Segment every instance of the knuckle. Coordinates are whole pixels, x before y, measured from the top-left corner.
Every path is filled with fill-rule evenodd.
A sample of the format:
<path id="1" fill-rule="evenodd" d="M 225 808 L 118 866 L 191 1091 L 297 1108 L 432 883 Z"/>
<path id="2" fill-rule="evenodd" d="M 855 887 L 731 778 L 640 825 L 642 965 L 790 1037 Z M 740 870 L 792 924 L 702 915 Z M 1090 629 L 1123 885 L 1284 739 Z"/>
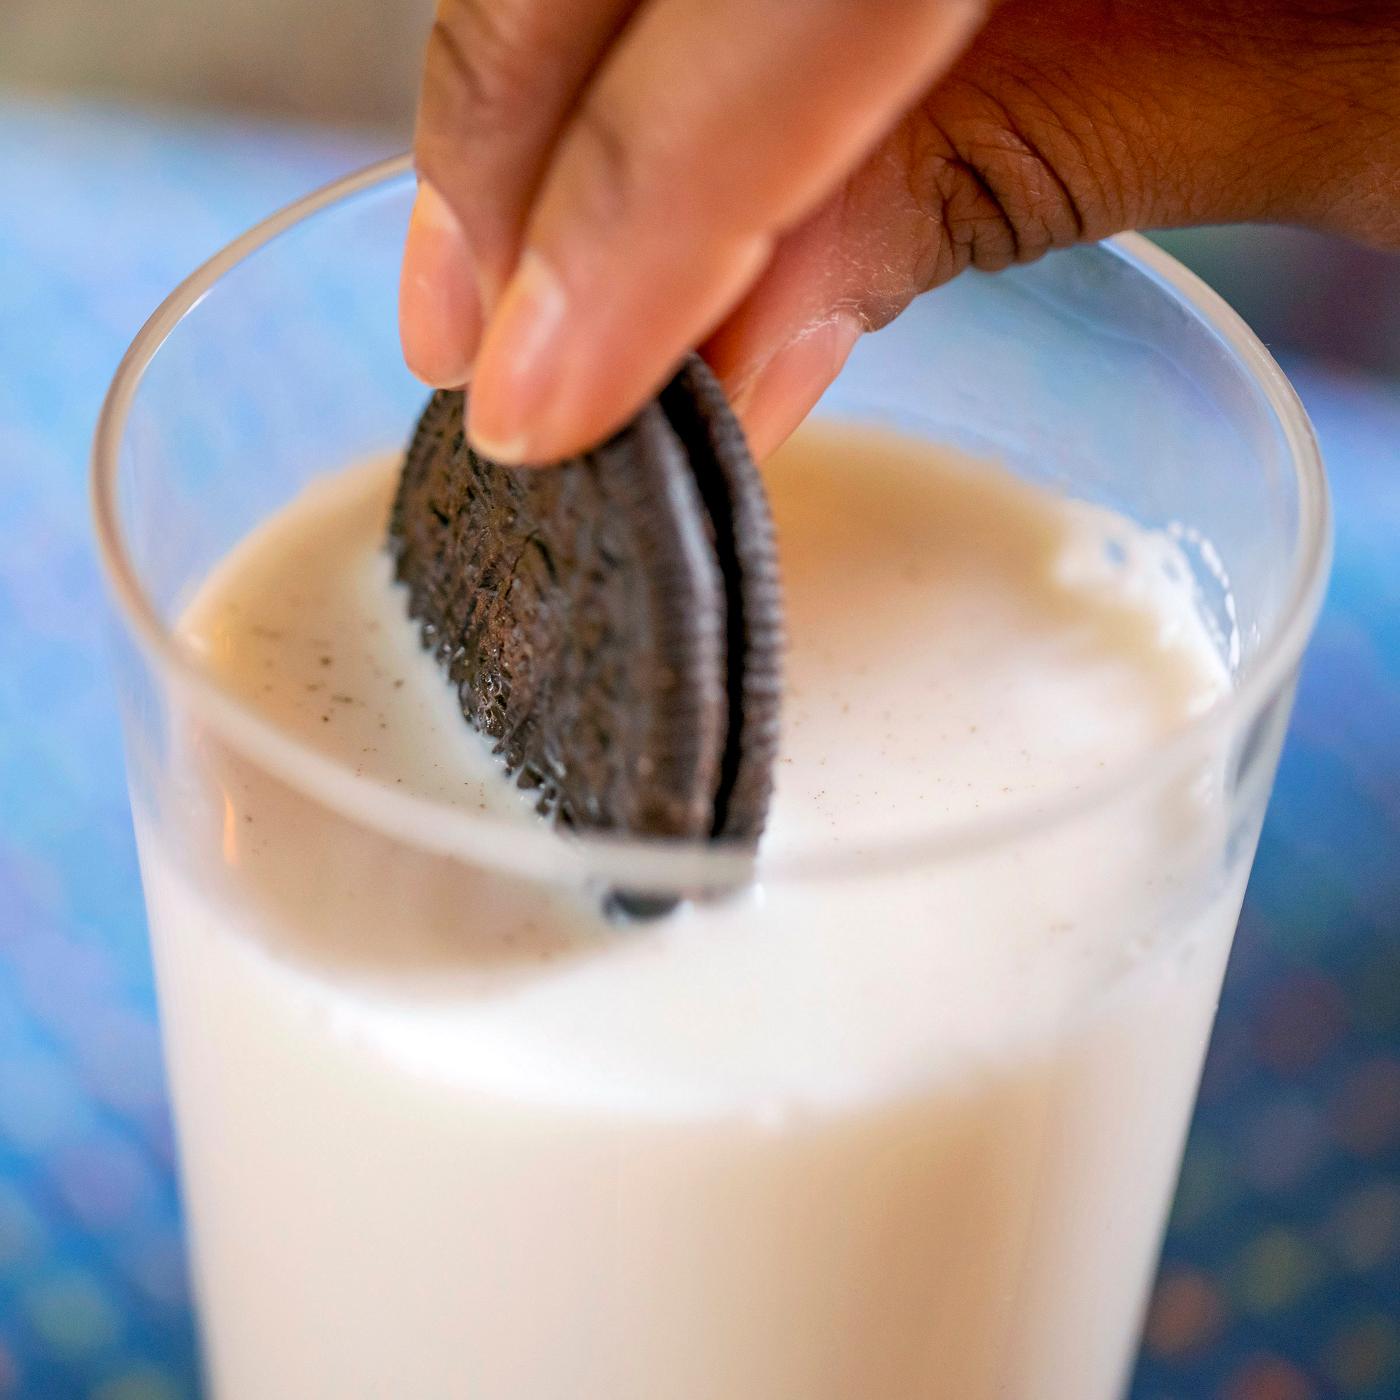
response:
<path id="1" fill-rule="evenodd" d="M 1067 246 L 1085 236 L 1086 218 L 1072 181 L 1065 179 L 1034 133 L 1018 122 L 1013 111 L 983 93 L 975 93 L 967 100 L 942 104 L 935 100 L 922 109 L 911 135 L 907 162 L 910 198 L 923 210 L 932 234 L 922 274 L 932 286 L 969 267 L 989 271 L 1036 259 L 1053 248 Z"/>
<path id="2" fill-rule="evenodd" d="M 1014 261 L 1017 242 L 1011 216 L 989 192 L 982 176 L 958 153 L 957 148 L 939 124 L 929 121 L 911 135 L 911 149 L 907 160 L 908 198 L 924 217 L 926 233 L 916 271 L 917 283 L 927 286 L 940 285 L 970 267 L 994 271 Z"/>

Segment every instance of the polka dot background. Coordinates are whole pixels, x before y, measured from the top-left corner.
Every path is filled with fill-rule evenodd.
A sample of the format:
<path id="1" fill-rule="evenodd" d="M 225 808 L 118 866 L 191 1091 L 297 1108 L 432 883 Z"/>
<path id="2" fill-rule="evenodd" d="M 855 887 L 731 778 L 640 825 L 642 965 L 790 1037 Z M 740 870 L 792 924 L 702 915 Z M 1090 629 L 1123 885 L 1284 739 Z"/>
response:
<path id="1" fill-rule="evenodd" d="M 104 615 L 87 520 L 84 458 L 101 395 L 125 343 L 167 289 L 230 236 L 302 191 L 383 152 L 362 138 L 0 100 L 0 1397 L 178 1400 L 198 1394 L 192 1322 L 142 912 L 113 706 L 104 672 Z M 1339 551 L 1333 589 L 1310 660 L 1229 976 L 1134 1386 L 1133 1400 L 1299 1400 L 1400 1398 L 1400 515 L 1400 388 L 1304 363 L 1289 366 L 1316 421 L 1334 478 Z"/>

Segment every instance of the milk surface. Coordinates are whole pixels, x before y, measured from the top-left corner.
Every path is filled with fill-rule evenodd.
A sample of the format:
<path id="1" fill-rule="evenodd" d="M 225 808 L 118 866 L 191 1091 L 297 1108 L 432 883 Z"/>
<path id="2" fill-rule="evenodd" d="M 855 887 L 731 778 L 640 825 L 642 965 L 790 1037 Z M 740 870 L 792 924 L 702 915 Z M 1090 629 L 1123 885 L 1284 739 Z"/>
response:
<path id="1" fill-rule="evenodd" d="M 759 883 L 735 898 L 698 902 L 651 926 L 611 926 L 592 895 L 404 849 L 375 826 L 375 794 L 389 787 L 531 827 L 529 799 L 505 781 L 417 637 L 381 546 L 393 467 L 357 467 L 316 486 L 248 539 L 211 577 L 184 617 L 182 635 L 229 690 L 364 781 L 361 810 L 330 810 L 192 715 L 175 819 L 138 816 L 211 1381 L 218 1397 L 463 1397 L 508 1400 L 1110 1400 L 1122 1385 L 1245 876 L 1222 866 L 1225 817 L 1212 765 L 991 847 L 882 863 L 893 845 L 1065 796 L 1149 751 L 1229 687 L 1173 547 L 1117 517 L 917 443 L 857 429 L 805 429 L 765 468 L 778 529 L 791 638 L 782 749 Z"/>

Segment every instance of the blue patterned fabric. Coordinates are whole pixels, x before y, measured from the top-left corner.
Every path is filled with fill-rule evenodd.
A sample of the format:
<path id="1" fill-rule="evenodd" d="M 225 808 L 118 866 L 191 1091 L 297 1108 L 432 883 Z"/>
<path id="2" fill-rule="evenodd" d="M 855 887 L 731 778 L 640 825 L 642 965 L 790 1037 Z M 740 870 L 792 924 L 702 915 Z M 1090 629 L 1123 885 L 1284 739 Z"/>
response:
<path id="1" fill-rule="evenodd" d="M 366 138 L 0 99 L 0 1397 L 172 1400 L 197 1394 L 194 1347 L 140 896 L 103 646 L 103 612 L 87 517 L 84 459 L 101 395 L 124 345 L 164 292 L 226 239 L 291 197 L 382 152 Z M 1332 1395 L 1378 1400 L 1400 1389 L 1400 775 L 1400 388 L 1304 363 L 1291 366 L 1329 457 L 1339 513 L 1336 582 L 1309 663 L 1233 961 L 1133 1400 L 1303 1400 Z"/>

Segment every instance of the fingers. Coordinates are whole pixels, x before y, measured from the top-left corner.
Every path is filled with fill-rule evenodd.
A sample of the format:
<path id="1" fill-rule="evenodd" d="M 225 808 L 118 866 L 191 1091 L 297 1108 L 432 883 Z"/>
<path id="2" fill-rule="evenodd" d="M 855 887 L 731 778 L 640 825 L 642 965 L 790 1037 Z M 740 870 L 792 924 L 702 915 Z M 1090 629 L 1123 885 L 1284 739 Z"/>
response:
<path id="1" fill-rule="evenodd" d="M 1384 6 L 1321 6 L 1314 0 L 1104 6 L 1100 0 L 1007 0 L 950 74 L 935 83 L 979 21 L 981 0 L 806 0 L 445 0 L 428 63 L 417 148 L 426 186 L 409 235 L 402 303 L 405 352 L 434 383 L 473 378 L 471 431 L 482 447 L 507 461 L 563 456 L 607 434 L 653 390 L 685 349 L 703 340 L 762 449 L 774 444 L 818 396 L 863 327 L 879 327 L 914 295 L 970 266 L 989 270 L 1124 228 L 1252 218 L 1308 222 L 1394 246 L 1399 243 L 1400 27 Z"/>
<path id="2" fill-rule="evenodd" d="M 574 452 L 614 430 L 655 389 L 684 351 L 702 339 L 734 307 L 766 263 L 775 241 L 833 189 L 963 43 L 980 11 L 967 0 L 648 0 L 623 30 L 582 95 L 558 141 L 529 217 L 522 261 L 487 328 L 473 378 L 469 430 L 482 449 L 504 460 L 543 460 Z"/>
<path id="3" fill-rule="evenodd" d="M 516 263 L 525 217 L 556 138 L 582 86 L 634 6 L 633 0 L 441 0 L 427 47 L 415 140 L 415 159 L 422 181 L 405 251 L 399 319 L 405 356 L 415 373 L 437 387 L 457 387 L 468 377 L 484 323 Z"/>

